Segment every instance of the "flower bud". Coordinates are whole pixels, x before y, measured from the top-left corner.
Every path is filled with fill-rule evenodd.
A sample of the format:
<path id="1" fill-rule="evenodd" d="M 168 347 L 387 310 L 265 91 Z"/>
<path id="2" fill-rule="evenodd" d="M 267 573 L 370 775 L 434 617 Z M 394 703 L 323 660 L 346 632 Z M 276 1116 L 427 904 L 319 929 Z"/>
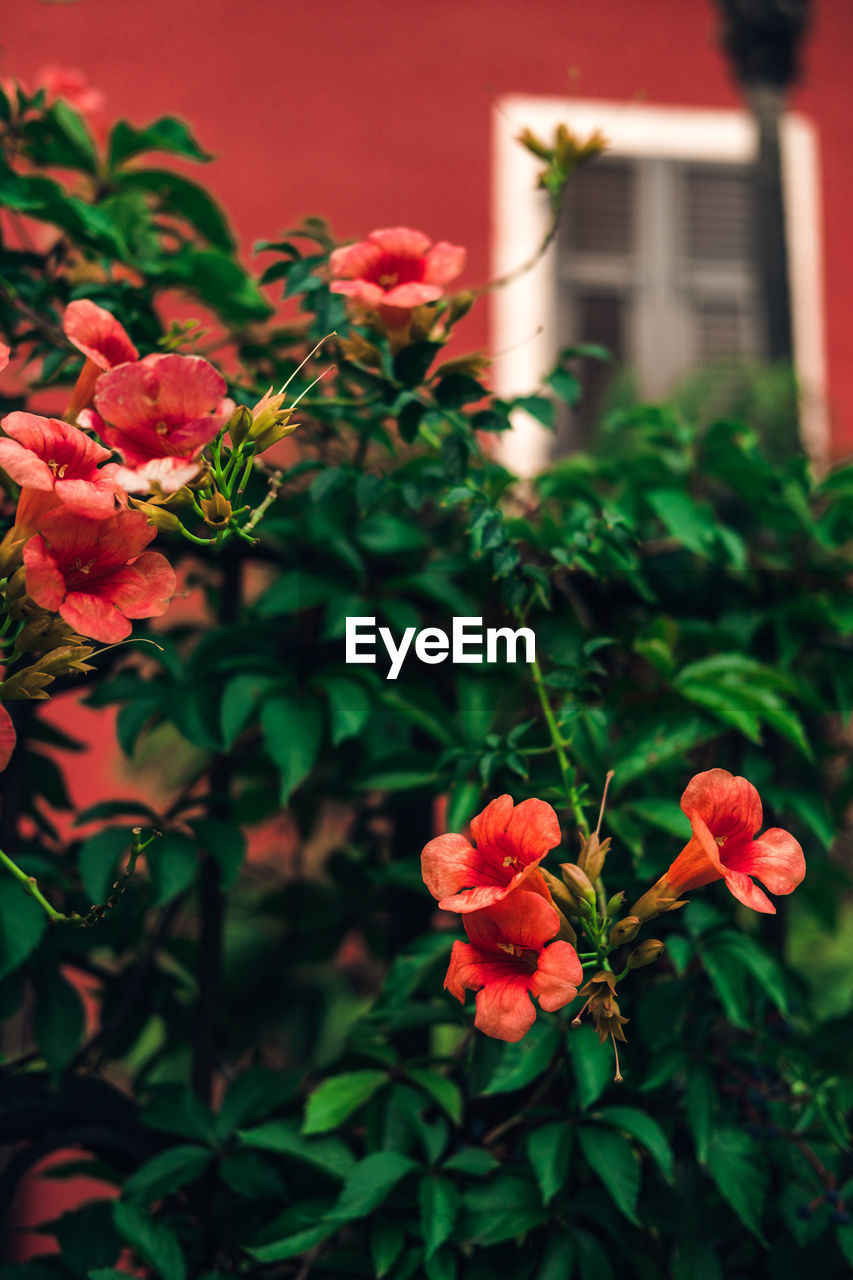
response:
<path id="1" fill-rule="evenodd" d="M 57 648 L 42 656 L 36 664 L 40 672 L 47 674 L 52 678 L 56 676 L 73 673 L 84 673 L 95 669 L 85 661 L 95 653 L 94 647 L 83 644 L 68 644 Z"/>
<path id="2" fill-rule="evenodd" d="M 560 868 L 562 879 L 572 894 L 577 898 L 579 903 L 586 901 L 589 905 L 594 905 L 596 900 L 595 890 L 587 875 L 577 864 L 569 863 L 561 863 Z"/>
<path id="3" fill-rule="evenodd" d="M 225 429 L 228 433 L 232 443 L 237 449 L 246 440 L 249 435 L 253 422 L 252 412 L 248 407 L 242 405 L 237 407 L 231 417 L 226 424 Z"/>
<path id="4" fill-rule="evenodd" d="M 610 945 L 616 946 L 632 941 L 640 930 L 641 922 L 636 916 L 628 916 L 616 923 L 610 933 L 609 938 Z"/>
<path id="5" fill-rule="evenodd" d="M 20 652 L 46 653 L 60 646 L 80 639 L 71 627 L 55 614 L 45 610 L 41 610 L 29 619 L 15 639 L 15 646 Z"/>
<path id="6" fill-rule="evenodd" d="M 447 324 L 453 325 L 466 315 L 471 309 L 475 300 L 475 295 L 468 291 L 462 291 L 451 296 L 448 301 Z M 490 363 L 488 358 L 473 356 L 466 358 L 470 361 L 482 365 L 478 372 L 471 371 L 476 378 Z M 458 372 L 468 372 L 469 370 L 458 369 Z"/>
<path id="7" fill-rule="evenodd" d="M 540 871 L 553 900 L 558 909 L 567 915 L 577 915 L 579 911 L 578 902 L 562 881 L 540 866 Z"/>
<path id="8" fill-rule="evenodd" d="M 53 682 L 54 676 L 38 669 L 39 663 L 18 671 L 3 681 L 0 685 L 3 701 L 18 700 L 39 700 L 46 699 L 50 696 L 45 692 L 46 687 Z"/>
<path id="9" fill-rule="evenodd" d="M 478 379 L 486 372 L 491 363 L 490 359 L 481 353 L 476 352 L 467 355 L 456 357 L 442 363 L 435 369 L 434 376 L 440 378 L 453 374 L 463 374 Z"/>
<path id="10" fill-rule="evenodd" d="M 181 526 L 179 518 L 172 512 L 161 505 L 131 498 L 131 502 L 134 507 L 145 515 L 148 524 L 160 530 L 171 532 L 178 530 Z"/>
<path id="11" fill-rule="evenodd" d="M 557 909 L 560 922 L 560 927 L 556 935 L 558 940 L 567 942 L 574 947 L 577 943 L 577 934 L 569 921 L 561 910 Z"/>
<path id="12" fill-rule="evenodd" d="M 255 449 L 256 454 L 260 454 L 294 432 L 298 427 L 300 423 L 293 423 L 288 425 L 286 420 L 274 423 L 254 439 Z M 287 417 L 289 417 L 291 411 L 288 411 Z"/>
<path id="13" fill-rule="evenodd" d="M 611 836 L 602 841 L 595 830 L 583 843 L 578 858 L 578 864 L 585 872 L 589 879 L 593 882 L 600 876 L 611 844 Z"/>
<path id="14" fill-rule="evenodd" d="M 25 533 L 13 526 L 6 534 L 0 543 L 0 577 L 5 578 L 10 576 L 21 565 L 23 547 L 31 536 L 33 532 Z"/>
<path id="15" fill-rule="evenodd" d="M 626 897 L 626 891 L 622 890 L 611 896 L 606 905 L 606 913 L 610 918 L 615 917 L 623 905 Z"/>
<path id="16" fill-rule="evenodd" d="M 30 617 L 40 611 L 34 601 L 26 593 L 26 579 L 24 567 L 20 566 L 12 575 L 5 587 L 5 598 L 7 611 L 15 621 Z"/>
<path id="17" fill-rule="evenodd" d="M 232 511 L 231 504 L 225 496 L 217 492 L 210 497 L 200 500 L 200 505 L 204 514 L 205 522 L 212 527 L 220 529 L 225 528 L 231 519 Z"/>
<path id="18" fill-rule="evenodd" d="M 662 941 L 655 939 L 647 939 L 642 942 L 629 954 L 626 964 L 629 969 L 635 969 L 643 967 L 654 962 L 664 950 L 664 945 Z"/>

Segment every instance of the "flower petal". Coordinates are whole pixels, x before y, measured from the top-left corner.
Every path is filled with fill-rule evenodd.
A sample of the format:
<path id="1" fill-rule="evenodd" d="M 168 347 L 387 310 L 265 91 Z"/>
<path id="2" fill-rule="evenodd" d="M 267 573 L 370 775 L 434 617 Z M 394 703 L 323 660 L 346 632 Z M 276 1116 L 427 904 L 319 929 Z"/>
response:
<path id="1" fill-rule="evenodd" d="M 95 594 L 82 592 L 73 592 L 68 594 L 59 609 L 60 616 L 80 634 L 105 643 L 115 643 L 124 639 L 132 632 L 131 624 L 122 612 L 109 600 Z"/>
<path id="2" fill-rule="evenodd" d="M 746 906 L 756 911 L 767 914 L 775 914 L 777 910 L 764 893 L 746 873 L 730 871 L 726 875 L 725 880 L 726 886 L 735 898 Z"/>
<path id="3" fill-rule="evenodd" d="M 34 490 L 49 491 L 54 488 L 54 474 L 46 462 L 35 453 L 11 439 L 0 439 L 0 465 L 17 484 Z"/>
<path id="4" fill-rule="evenodd" d="M 121 323 L 108 311 L 88 299 L 82 299 L 67 304 L 63 320 L 63 330 L 71 343 L 102 370 L 110 369 L 120 364 L 138 359 L 138 352 Z"/>
<path id="5" fill-rule="evenodd" d="M 583 970 L 574 947 L 564 941 L 556 941 L 544 948 L 530 986 L 531 995 L 538 997 L 541 1009 L 551 1012 L 561 1008 L 575 998 L 579 986 L 583 980 Z"/>
<path id="6" fill-rule="evenodd" d="M 109 596 L 118 608 L 129 618 L 144 618 L 161 615 L 167 608 L 176 587 L 176 575 L 171 565 L 161 553 L 146 551 L 135 559 L 133 563 L 117 571 L 109 580 Z"/>
<path id="7" fill-rule="evenodd" d="M 9 346 L 0 340 L 0 372 L 7 367 L 11 354 L 11 350 Z"/>
<path id="8" fill-rule="evenodd" d="M 804 854 L 799 842 L 787 831 L 777 828 L 770 828 L 757 839 L 732 856 L 726 855 L 726 869 L 758 877 L 773 894 L 788 895 L 804 880 L 806 870 Z"/>
<path id="9" fill-rule="evenodd" d="M 662 878 L 672 889 L 676 898 L 693 889 L 706 885 L 723 877 L 726 871 L 720 859 L 718 846 L 701 818 L 695 816 L 692 821 L 694 835 L 665 873 Z"/>
<path id="10" fill-rule="evenodd" d="M 380 305 L 385 297 L 385 293 L 379 285 L 362 279 L 348 280 L 333 281 L 330 286 L 330 291 L 344 295 L 351 298 L 357 303 L 367 308 L 374 308 Z"/>
<path id="11" fill-rule="evenodd" d="M 383 293 L 383 305 L 408 309 L 437 300 L 442 294 L 442 289 L 437 285 L 414 282 L 410 282 L 397 285 Z"/>
<path id="12" fill-rule="evenodd" d="M 397 227 L 373 231 L 368 238 L 370 243 L 379 247 L 383 253 L 406 258 L 419 258 L 425 256 L 430 248 L 431 242 L 428 236 L 423 233 L 407 227 Z"/>
<path id="13" fill-rule="evenodd" d="M 691 820 L 696 816 L 702 819 L 713 837 L 725 837 L 727 841 L 751 840 L 760 827 L 762 820 L 762 806 L 757 790 L 747 779 L 732 774 L 722 769 L 713 769 L 694 776 L 681 797 L 681 808 Z"/>
<path id="14" fill-rule="evenodd" d="M 467 256 L 465 248 L 442 241 L 435 244 L 426 255 L 426 262 L 425 281 L 432 284 L 441 285 L 446 284 L 458 276 L 464 268 Z"/>
<path id="15" fill-rule="evenodd" d="M 42 536 L 35 536 L 29 540 L 23 550 L 23 557 L 27 592 L 38 605 L 52 611 L 58 610 L 66 594 L 65 580 L 47 546 Z"/>
<path id="16" fill-rule="evenodd" d="M 464 836 L 457 834 L 446 834 L 434 838 L 424 847 L 421 858 L 422 875 L 427 888 L 436 899 L 445 898 L 476 882 L 477 852 Z"/>
<path id="17" fill-rule="evenodd" d="M 479 949 L 503 954 L 502 947 L 507 944 L 538 951 L 558 932 L 560 922 L 556 909 L 539 895 L 518 889 L 485 910 L 466 914 L 464 918 L 465 929 L 472 943 Z"/>
<path id="18" fill-rule="evenodd" d="M 0 771 L 4 771 L 8 764 L 16 743 L 16 732 L 12 719 L 5 707 L 0 704 Z"/>
<path id="19" fill-rule="evenodd" d="M 500 980 L 489 981 L 476 995 L 475 1027 L 485 1034 L 510 1043 L 519 1042 L 535 1022 L 536 1012 L 530 998 L 529 979 L 519 973 Z"/>
<path id="20" fill-rule="evenodd" d="M 355 280 L 368 274 L 376 265 L 382 256 L 382 248 L 366 240 L 352 245 L 344 246 L 333 251 L 329 260 L 330 273 L 336 277 L 342 277 L 348 280 Z"/>

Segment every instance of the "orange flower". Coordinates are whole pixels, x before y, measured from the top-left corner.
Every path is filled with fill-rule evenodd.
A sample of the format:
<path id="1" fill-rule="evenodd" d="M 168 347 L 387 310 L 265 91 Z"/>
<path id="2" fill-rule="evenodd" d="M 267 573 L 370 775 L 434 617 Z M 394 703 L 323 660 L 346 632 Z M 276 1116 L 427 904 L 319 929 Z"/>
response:
<path id="1" fill-rule="evenodd" d="M 519 1041 L 534 1024 L 536 1013 L 530 997 L 536 997 L 545 1011 L 555 1011 L 574 999 L 583 974 L 575 949 L 565 941 L 550 941 L 559 930 L 559 918 L 556 909 L 537 894 L 519 888 L 486 909 L 466 914 L 463 919 L 470 942 L 455 941 L 445 982 L 446 989 L 463 1003 L 466 989 L 477 991 L 475 1026 L 489 1036 L 511 1042 Z"/>
<path id="2" fill-rule="evenodd" d="M 736 777 L 722 769 L 713 769 L 694 776 L 683 793 L 681 807 L 691 822 L 692 838 L 661 878 L 630 910 L 630 914 L 645 920 L 672 909 L 682 894 L 722 878 L 735 898 L 752 909 L 764 913 L 775 913 L 776 908 L 751 878 L 758 876 L 773 894 L 790 894 L 805 877 L 805 862 L 801 845 L 788 831 L 773 827 L 754 839 L 754 834 L 762 824 L 762 804 L 756 788 L 743 777 Z"/>

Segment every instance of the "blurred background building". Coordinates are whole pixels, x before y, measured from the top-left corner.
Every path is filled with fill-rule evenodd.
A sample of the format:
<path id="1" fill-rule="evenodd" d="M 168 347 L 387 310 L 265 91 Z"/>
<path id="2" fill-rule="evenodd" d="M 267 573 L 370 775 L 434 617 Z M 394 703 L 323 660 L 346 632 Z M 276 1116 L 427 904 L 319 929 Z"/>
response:
<path id="1" fill-rule="evenodd" d="M 559 236 L 537 269 L 475 310 L 463 331 L 471 346 L 492 349 L 499 391 L 528 391 L 562 346 L 578 342 L 601 342 L 617 357 L 611 367 L 588 361 L 584 404 L 560 429 L 560 448 L 586 439 L 600 413 L 630 397 L 674 394 L 710 413 L 754 408 L 756 362 L 792 353 L 801 392 L 799 420 L 807 447 L 818 458 L 853 451 L 853 363 L 848 356 L 847 307 L 853 288 L 853 256 L 846 245 L 853 118 L 848 67 L 853 48 L 853 6 L 844 0 L 524 0 L 444 0 L 393 6 L 385 0 L 328 0 L 322 6 L 260 0 L 81 0 L 12 0 L 0 31 L 0 74 L 34 82 L 45 67 L 73 68 L 104 95 L 107 114 L 143 123 L 167 112 L 185 117 L 217 160 L 203 175 L 228 210 L 248 259 L 254 242 L 317 212 L 329 217 L 342 240 L 401 223 L 469 247 L 466 283 L 475 286 L 529 259 L 548 213 L 535 185 L 536 163 L 512 139 L 526 125 L 548 136 L 560 119 L 581 134 L 599 126 L 612 143 L 608 157 L 578 173 Z M 510 443 L 510 458 L 522 471 L 536 468 L 552 446 L 532 425 Z M 781 375 L 757 397 L 768 422 L 791 415 L 790 381 Z M 779 224 L 772 218 L 774 119 L 783 105 Z M 763 156 L 762 215 L 755 221 L 756 156 Z"/>

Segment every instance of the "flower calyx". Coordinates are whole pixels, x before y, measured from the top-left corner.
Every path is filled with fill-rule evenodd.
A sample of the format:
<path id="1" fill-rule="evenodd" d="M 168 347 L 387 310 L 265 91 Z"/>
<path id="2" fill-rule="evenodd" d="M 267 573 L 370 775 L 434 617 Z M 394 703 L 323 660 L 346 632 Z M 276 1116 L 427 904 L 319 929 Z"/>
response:
<path id="1" fill-rule="evenodd" d="M 640 968 L 655 962 L 664 951 L 664 943 L 657 939 L 645 939 L 627 956 L 626 967 L 631 970 Z"/>
<path id="2" fill-rule="evenodd" d="M 215 492 L 211 497 L 200 499 L 200 506 L 204 515 L 205 523 L 216 529 L 225 529 L 232 518 L 232 507 L 230 501 L 221 493 Z"/>

